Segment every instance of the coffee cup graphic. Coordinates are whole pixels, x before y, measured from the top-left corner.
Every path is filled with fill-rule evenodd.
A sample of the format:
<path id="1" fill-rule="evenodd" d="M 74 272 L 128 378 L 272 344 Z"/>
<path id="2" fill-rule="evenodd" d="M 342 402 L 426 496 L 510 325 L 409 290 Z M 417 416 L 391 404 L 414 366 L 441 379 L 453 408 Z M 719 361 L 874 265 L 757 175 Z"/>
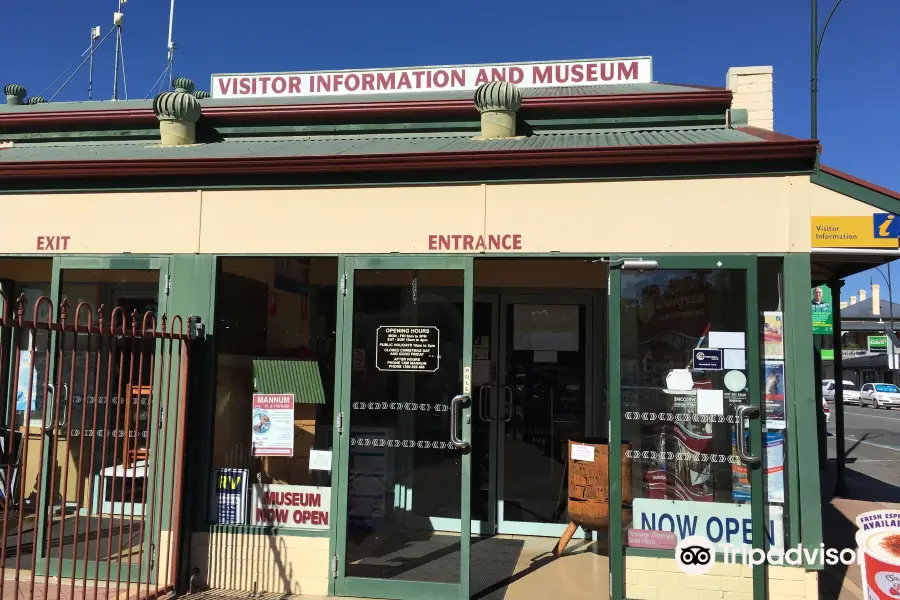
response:
<path id="1" fill-rule="evenodd" d="M 863 530 L 857 532 L 856 539 L 859 551 L 863 553 L 862 566 L 862 571 L 867 600 L 900 600 L 900 529 L 894 528 L 867 531 Z"/>

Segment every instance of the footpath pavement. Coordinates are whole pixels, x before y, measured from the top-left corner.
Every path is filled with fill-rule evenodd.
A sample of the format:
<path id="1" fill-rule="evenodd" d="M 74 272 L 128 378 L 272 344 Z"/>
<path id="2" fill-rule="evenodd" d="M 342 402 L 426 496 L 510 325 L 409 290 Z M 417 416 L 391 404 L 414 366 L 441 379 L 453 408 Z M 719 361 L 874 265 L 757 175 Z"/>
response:
<path id="1" fill-rule="evenodd" d="M 855 535 L 857 531 L 855 520 L 858 515 L 865 512 L 882 509 L 900 509 L 900 488 L 868 476 L 855 469 L 852 460 L 846 465 L 846 474 L 858 484 L 848 487 L 848 494 L 843 497 L 835 497 L 836 473 L 835 460 L 830 458 L 826 470 L 821 471 L 822 513 L 825 546 L 831 548 L 856 548 Z M 839 565 L 827 567 L 820 573 L 819 584 L 819 597 L 823 600 L 864 600 L 861 584 L 861 574 L 859 566 L 854 564 L 849 566 Z"/>

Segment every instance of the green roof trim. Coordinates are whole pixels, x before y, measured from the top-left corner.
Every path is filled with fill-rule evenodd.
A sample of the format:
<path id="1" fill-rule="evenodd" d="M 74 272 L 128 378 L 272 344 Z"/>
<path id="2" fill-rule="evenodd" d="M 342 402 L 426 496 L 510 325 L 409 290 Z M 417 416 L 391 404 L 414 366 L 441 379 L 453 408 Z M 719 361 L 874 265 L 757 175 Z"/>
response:
<path id="1" fill-rule="evenodd" d="M 813 183 L 890 213 L 900 214 L 900 195 L 896 192 L 857 178 L 832 168 L 823 165 L 810 177 Z"/>
<path id="2" fill-rule="evenodd" d="M 296 404 L 304 404 L 325 405 L 326 401 L 318 362 L 309 360 L 273 359 L 254 359 L 252 369 L 255 393 L 268 394 L 294 394 Z"/>
<path id="3" fill-rule="evenodd" d="M 0 162 L 33 161 L 181 159 L 256 157 L 272 157 L 401 154 L 489 151 L 506 151 L 536 149 L 605 148 L 637 146 L 689 145 L 764 141 L 754 135 L 722 126 L 708 127 L 683 127 L 573 132 L 544 132 L 524 137 L 493 140 L 474 140 L 471 134 L 352 136 L 311 136 L 252 138 L 236 138 L 214 143 L 167 147 L 144 141 L 18 143 L 0 153 Z"/>

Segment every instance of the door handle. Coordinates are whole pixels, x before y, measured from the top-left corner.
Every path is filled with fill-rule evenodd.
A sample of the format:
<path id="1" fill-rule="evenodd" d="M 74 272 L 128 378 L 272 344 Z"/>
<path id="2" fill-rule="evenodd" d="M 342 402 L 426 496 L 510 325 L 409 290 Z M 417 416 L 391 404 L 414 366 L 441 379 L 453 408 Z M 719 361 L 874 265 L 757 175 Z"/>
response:
<path id="1" fill-rule="evenodd" d="M 47 398 L 48 402 L 46 408 L 48 416 L 47 423 L 44 427 L 45 432 L 52 432 L 53 428 L 63 424 L 57 421 L 68 417 L 64 413 L 65 402 L 68 397 L 68 385 L 65 383 L 62 384 L 63 394 L 61 398 L 57 397 L 55 384 L 49 383 L 45 385 L 48 391 Z"/>
<path id="2" fill-rule="evenodd" d="M 505 415 L 504 420 L 507 423 L 511 421 L 513 414 L 513 406 L 514 402 L 513 397 L 513 392 L 511 386 L 505 384 L 504 388 L 504 392 L 506 396 L 506 401 L 504 404 Z"/>
<path id="3" fill-rule="evenodd" d="M 458 449 L 469 449 L 469 444 L 459 438 L 459 412 L 463 402 L 470 399 L 464 395 L 457 395 L 452 399 L 450 407 L 450 441 L 453 446 Z"/>
<path id="4" fill-rule="evenodd" d="M 493 420 L 490 415 L 490 410 L 486 402 L 489 398 L 492 385 L 483 385 L 479 391 L 479 416 L 482 421 L 489 422 Z"/>
<path id="5" fill-rule="evenodd" d="M 44 426 L 44 431 L 49 432 L 54 428 L 55 424 L 54 408 L 56 403 L 56 394 L 55 387 L 51 382 L 46 384 L 47 393 L 46 397 L 47 401 L 45 407 L 44 407 L 47 414 L 47 425 Z"/>
<path id="6" fill-rule="evenodd" d="M 735 414 L 737 422 L 736 427 L 736 442 L 735 446 L 738 457 L 747 465 L 754 465 L 760 463 L 760 457 L 752 455 L 748 451 L 746 442 L 747 432 L 745 424 L 745 419 L 759 418 L 760 412 L 758 407 L 747 405 L 740 405 L 735 408 Z"/>

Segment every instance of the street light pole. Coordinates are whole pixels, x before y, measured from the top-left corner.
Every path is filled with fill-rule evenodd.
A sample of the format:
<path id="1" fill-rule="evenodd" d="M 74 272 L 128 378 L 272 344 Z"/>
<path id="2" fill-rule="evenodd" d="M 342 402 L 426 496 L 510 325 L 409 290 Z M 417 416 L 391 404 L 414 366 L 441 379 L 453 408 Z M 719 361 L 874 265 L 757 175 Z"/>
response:
<path id="1" fill-rule="evenodd" d="M 828 15 L 820 32 L 818 24 L 818 0 L 811 0 L 811 124 L 811 139 L 818 139 L 817 124 L 818 62 L 823 38 L 830 22 L 842 0 L 837 0 Z M 818 169 L 818 157 L 816 168 Z"/>
<path id="2" fill-rule="evenodd" d="M 877 265 L 875 268 L 888 286 L 889 306 L 889 330 L 893 335 L 894 331 L 893 298 L 892 287 L 891 263 L 887 263 L 888 271 L 887 278 L 879 267 Z M 891 352 L 891 356 L 889 362 L 893 371 L 897 367 L 894 365 L 895 359 L 893 348 L 893 336 L 889 337 Z M 891 377 L 894 377 L 893 372 Z"/>

